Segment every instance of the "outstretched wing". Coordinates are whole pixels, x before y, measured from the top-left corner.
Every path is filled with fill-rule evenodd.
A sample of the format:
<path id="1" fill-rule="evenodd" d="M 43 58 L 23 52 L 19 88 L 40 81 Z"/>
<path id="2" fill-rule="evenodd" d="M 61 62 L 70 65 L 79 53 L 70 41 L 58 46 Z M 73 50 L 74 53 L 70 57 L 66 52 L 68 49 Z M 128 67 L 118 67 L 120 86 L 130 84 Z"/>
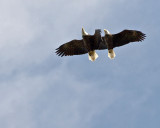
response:
<path id="1" fill-rule="evenodd" d="M 131 42 L 143 41 L 145 38 L 146 37 L 145 34 L 139 31 L 133 30 L 123 30 L 122 32 L 115 34 L 111 35 L 113 36 L 113 47 L 117 47 L 127 44 Z"/>
<path id="2" fill-rule="evenodd" d="M 66 43 L 62 45 L 58 48 L 56 49 L 56 53 L 57 55 L 63 57 L 61 56 L 66 56 L 79 55 L 84 54 L 88 52 L 84 45 L 83 40 L 73 40 L 71 41 Z"/>

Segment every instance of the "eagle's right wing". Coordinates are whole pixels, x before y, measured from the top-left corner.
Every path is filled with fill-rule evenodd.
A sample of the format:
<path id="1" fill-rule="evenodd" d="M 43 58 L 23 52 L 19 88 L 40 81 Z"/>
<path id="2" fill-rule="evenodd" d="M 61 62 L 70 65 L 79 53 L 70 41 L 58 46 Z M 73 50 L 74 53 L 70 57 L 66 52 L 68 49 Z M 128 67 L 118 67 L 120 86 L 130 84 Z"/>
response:
<path id="1" fill-rule="evenodd" d="M 136 42 L 143 41 L 145 38 L 146 37 L 145 34 L 140 31 L 132 30 L 123 30 L 122 32 L 112 35 L 113 37 L 113 45 L 114 47 L 118 47 L 129 43 L 132 42 Z"/>
<path id="2" fill-rule="evenodd" d="M 66 43 L 62 45 L 58 48 L 56 49 L 56 53 L 57 55 L 63 57 L 61 56 L 66 56 L 79 55 L 87 53 L 88 51 L 85 47 L 83 41 L 84 40 L 73 40 L 71 41 Z"/>

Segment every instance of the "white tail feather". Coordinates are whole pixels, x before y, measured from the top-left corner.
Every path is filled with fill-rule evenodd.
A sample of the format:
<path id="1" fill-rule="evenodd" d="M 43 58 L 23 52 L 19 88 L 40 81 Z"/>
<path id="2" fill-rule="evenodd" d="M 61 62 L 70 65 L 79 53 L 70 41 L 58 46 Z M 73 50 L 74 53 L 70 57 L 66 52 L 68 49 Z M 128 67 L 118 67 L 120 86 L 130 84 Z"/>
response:
<path id="1" fill-rule="evenodd" d="M 90 51 L 88 54 L 89 60 L 94 61 L 98 58 L 98 54 L 94 51 Z"/>
<path id="2" fill-rule="evenodd" d="M 114 59 L 116 55 L 114 51 L 112 50 L 114 49 L 110 49 L 109 51 L 108 49 L 108 56 L 110 59 Z"/>

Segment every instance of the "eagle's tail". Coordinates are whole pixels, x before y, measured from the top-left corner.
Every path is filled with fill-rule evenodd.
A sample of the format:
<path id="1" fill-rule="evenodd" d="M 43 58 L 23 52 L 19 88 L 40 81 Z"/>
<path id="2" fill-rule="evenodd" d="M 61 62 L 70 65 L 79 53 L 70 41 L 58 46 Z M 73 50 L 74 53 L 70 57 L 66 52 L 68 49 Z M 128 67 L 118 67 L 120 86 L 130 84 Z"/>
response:
<path id="1" fill-rule="evenodd" d="M 89 60 L 94 61 L 98 58 L 98 54 L 94 51 L 96 50 L 88 52 L 88 54 Z"/>
<path id="2" fill-rule="evenodd" d="M 110 59 L 114 59 L 116 55 L 114 51 L 112 50 L 114 49 L 110 49 L 109 51 L 108 49 L 108 56 Z"/>

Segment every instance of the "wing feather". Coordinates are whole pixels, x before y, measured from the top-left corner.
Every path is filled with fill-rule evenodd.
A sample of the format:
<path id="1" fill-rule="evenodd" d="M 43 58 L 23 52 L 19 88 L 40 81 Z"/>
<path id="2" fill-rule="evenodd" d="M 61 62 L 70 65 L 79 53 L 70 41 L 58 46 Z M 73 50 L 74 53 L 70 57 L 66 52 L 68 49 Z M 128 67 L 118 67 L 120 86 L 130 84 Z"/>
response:
<path id="1" fill-rule="evenodd" d="M 66 43 L 62 45 L 58 48 L 56 49 L 56 53 L 57 55 L 63 57 L 61 56 L 66 56 L 79 55 L 84 54 L 88 52 L 84 45 L 83 40 L 73 40 L 71 41 Z"/>
<path id="2" fill-rule="evenodd" d="M 140 31 L 132 30 L 123 30 L 122 32 L 115 34 L 113 34 L 113 47 L 117 47 L 127 44 L 131 42 L 136 42 L 143 41 L 145 39 L 146 35 Z"/>

